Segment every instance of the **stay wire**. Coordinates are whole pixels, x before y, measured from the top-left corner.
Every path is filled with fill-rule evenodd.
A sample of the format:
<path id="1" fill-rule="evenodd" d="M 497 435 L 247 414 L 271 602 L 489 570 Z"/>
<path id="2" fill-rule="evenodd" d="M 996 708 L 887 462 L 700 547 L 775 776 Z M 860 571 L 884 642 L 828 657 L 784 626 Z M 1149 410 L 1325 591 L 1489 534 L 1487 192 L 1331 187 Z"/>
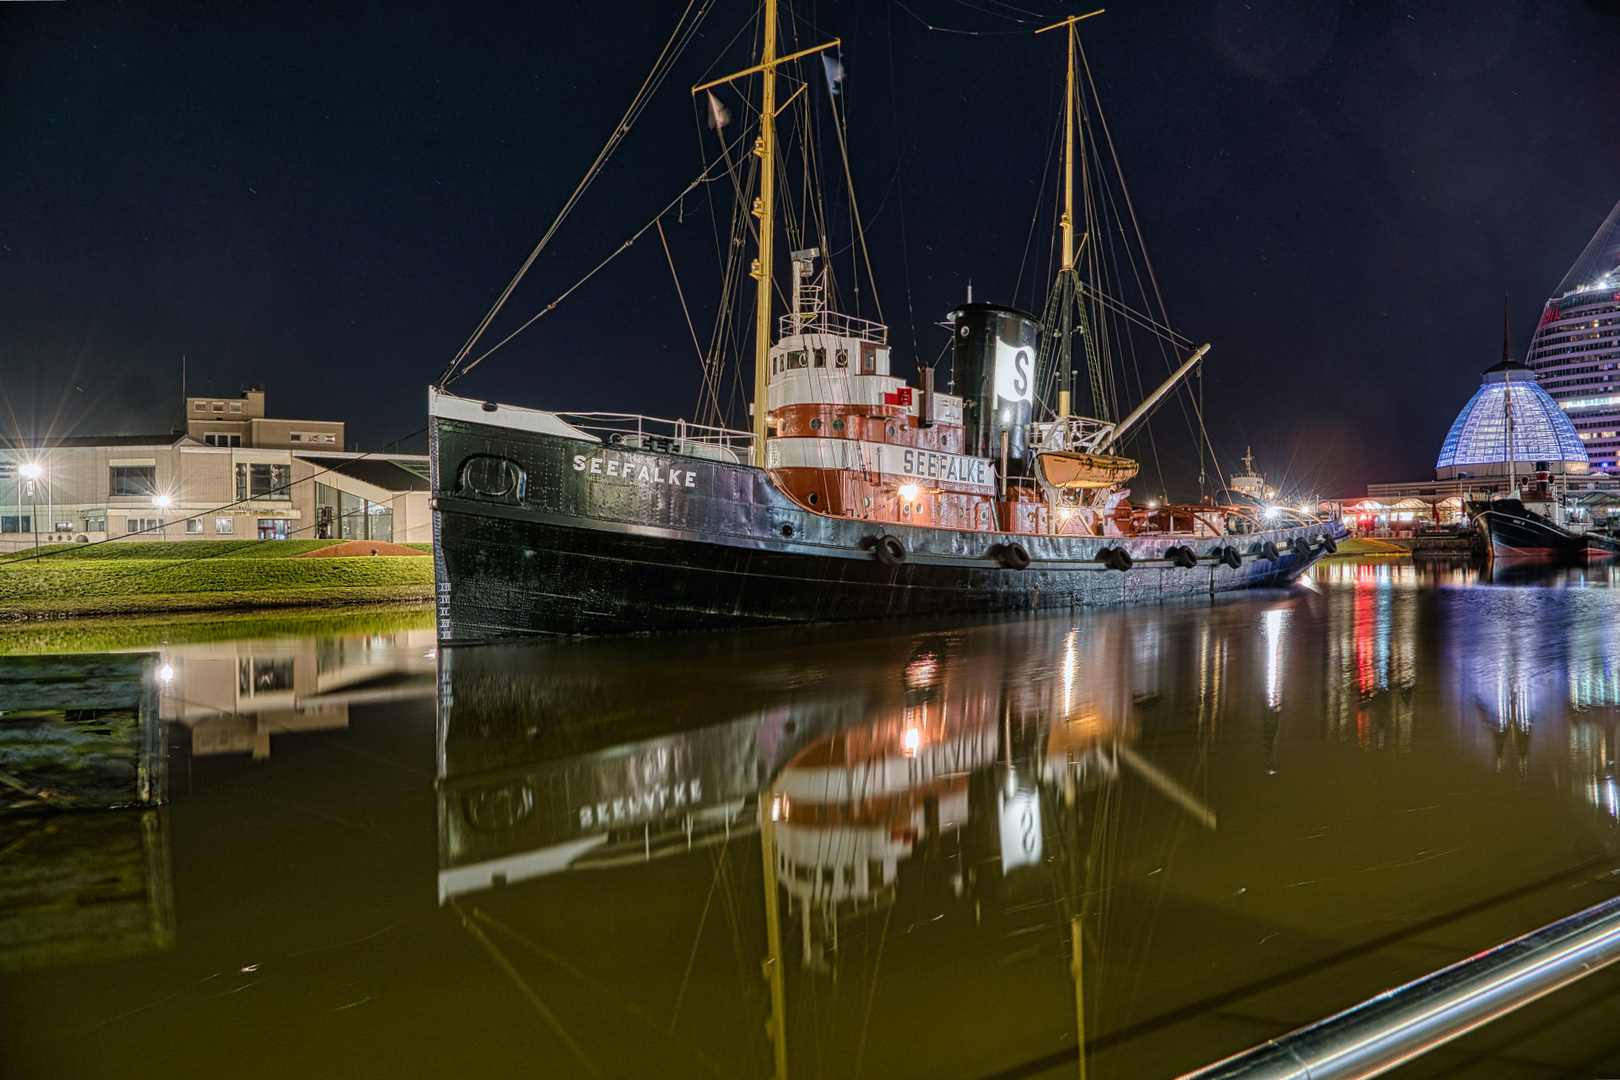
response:
<path id="1" fill-rule="evenodd" d="M 689 0 L 665 46 L 621 119 L 576 188 L 492 307 L 434 384 L 441 388 L 467 372 L 459 368 L 495 319 L 530 268 L 595 179 L 663 83 L 712 6 L 714 0 Z M 687 21 L 695 7 L 698 13 L 688 26 Z"/>
<path id="2" fill-rule="evenodd" d="M 714 163 L 711 163 L 673 199 L 668 202 L 657 214 L 592 269 L 538 312 L 485 352 L 464 366 L 454 377 L 459 378 L 467 374 L 485 359 L 511 341 L 539 319 L 554 309 L 638 240 L 648 231 L 654 228 L 662 217 L 682 202 L 685 197 L 700 186 L 713 180 Z M 436 384 L 442 388 L 445 383 Z M 740 134 L 739 141 L 745 136 Z"/>

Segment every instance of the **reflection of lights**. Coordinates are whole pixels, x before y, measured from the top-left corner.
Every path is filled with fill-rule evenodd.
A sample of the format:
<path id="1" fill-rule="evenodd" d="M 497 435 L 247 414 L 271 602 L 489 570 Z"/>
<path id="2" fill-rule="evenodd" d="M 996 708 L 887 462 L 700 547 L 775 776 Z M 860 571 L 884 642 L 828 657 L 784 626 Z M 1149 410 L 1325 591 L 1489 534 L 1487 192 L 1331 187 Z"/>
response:
<path id="1" fill-rule="evenodd" d="M 922 689 L 932 684 L 937 671 L 937 657 L 932 653 L 925 653 L 909 663 L 905 670 L 905 683 L 908 689 Z"/>
<path id="2" fill-rule="evenodd" d="M 1072 628 L 1066 636 L 1063 662 L 1064 716 L 1068 717 L 1072 711 L 1072 701 L 1077 662 L 1076 638 L 1078 631 Z"/>
<path id="3" fill-rule="evenodd" d="M 1283 629 L 1287 612 L 1280 609 L 1272 609 L 1263 614 L 1262 633 L 1266 643 L 1266 697 L 1268 707 L 1275 709 L 1280 707 L 1281 666 Z"/>
<path id="4" fill-rule="evenodd" d="M 915 757 L 919 749 L 921 736 L 920 729 L 916 727 L 910 727 L 904 732 L 903 741 L 906 756 Z"/>
<path id="5" fill-rule="evenodd" d="M 167 683 L 171 682 L 174 676 L 174 670 L 172 666 L 166 663 L 162 667 L 159 672 L 160 678 L 162 682 Z"/>
<path id="6" fill-rule="evenodd" d="M 784 797 L 779 795 L 773 798 L 771 804 L 770 815 L 771 821 L 778 821 L 782 819 L 785 801 Z"/>
<path id="7" fill-rule="evenodd" d="M 898 491 L 901 498 L 906 501 L 910 501 L 916 498 L 918 491 L 917 485 L 911 484 L 901 485 Z"/>

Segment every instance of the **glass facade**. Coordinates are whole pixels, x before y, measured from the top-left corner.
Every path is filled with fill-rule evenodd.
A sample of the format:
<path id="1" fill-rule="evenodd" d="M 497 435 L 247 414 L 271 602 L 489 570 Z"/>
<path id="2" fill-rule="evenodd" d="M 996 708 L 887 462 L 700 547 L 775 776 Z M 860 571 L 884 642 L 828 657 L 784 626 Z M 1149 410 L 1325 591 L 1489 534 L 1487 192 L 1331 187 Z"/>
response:
<path id="1" fill-rule="evenodd" d="M 1620 289 L 1604 275 L 1595 285 L 1579 288 L 1547 302 L 1530 347 L 1528 361 L 1540 383 L 1568 415 L 1587 452 L 1593 472 L 1614 473 L 1620 460 Z"/>
<path id="2" fill-rule="evenodd" d="M 1517 364 L 1511 370 L 1486 372 L 1483 385 L 1461 411 L 1446 438 L 1436 465 L 1437 470 L 1501 464 L 1508 460 L 1508 407 L 1511 393 L 1513 440 L 1511 459 L 1528 469 L 1538 461 L 1586 464 L 1588 457 L 1584 446 L 1569 418 L 1542 387 L 1532 380 L 1529 371 Z"/>
<path id="3" fill-rule="evenodd" d="M 373 502 L 322 483 L 316 482 L 316 499 L 317 537 L 324 539 L 393 541 L 393 515 L 391 507 Z"/>

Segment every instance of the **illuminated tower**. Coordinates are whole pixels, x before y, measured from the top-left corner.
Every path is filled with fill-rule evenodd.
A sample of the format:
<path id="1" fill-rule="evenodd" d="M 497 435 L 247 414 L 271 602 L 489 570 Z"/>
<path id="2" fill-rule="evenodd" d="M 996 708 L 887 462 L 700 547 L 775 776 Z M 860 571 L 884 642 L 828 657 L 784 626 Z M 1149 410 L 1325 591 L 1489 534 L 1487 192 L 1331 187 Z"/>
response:
<path id="1" fill-rule="evenodd" d="M 1620 315 L 1620 206 L 1618 202 L 1546 304 L 1530 346 L 1527 362 L 1541 385 L 1571 419 L 1595 474 L 1620 474 Z"/>

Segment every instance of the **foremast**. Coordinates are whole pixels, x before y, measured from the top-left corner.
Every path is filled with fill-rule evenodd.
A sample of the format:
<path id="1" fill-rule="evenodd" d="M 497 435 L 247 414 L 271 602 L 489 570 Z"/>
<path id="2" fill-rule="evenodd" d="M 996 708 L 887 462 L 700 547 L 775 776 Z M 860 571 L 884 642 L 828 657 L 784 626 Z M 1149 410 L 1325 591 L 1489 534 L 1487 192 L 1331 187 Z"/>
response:
<path id="1" fill-rule="evenodd" d="M 760 160 L 760 187 L 751 211 L 758 222 L 757 256 L 749 271 L 756 282 L 756 295 L 754 388 L 751 427 L 754 437 L 754 464 L 762 464 L 767 430 L 770 369 L 774 243 L 774 209 L 776 146 L 776 69 L 782 64 L 841 45 L 841 38 L 784 56 L 777 56 L 777 0 L 765 0 L 760 64 L 692 88 L 693 95 L 757 72 L 762 76 L 760 128 L 753 150 Z"/>

